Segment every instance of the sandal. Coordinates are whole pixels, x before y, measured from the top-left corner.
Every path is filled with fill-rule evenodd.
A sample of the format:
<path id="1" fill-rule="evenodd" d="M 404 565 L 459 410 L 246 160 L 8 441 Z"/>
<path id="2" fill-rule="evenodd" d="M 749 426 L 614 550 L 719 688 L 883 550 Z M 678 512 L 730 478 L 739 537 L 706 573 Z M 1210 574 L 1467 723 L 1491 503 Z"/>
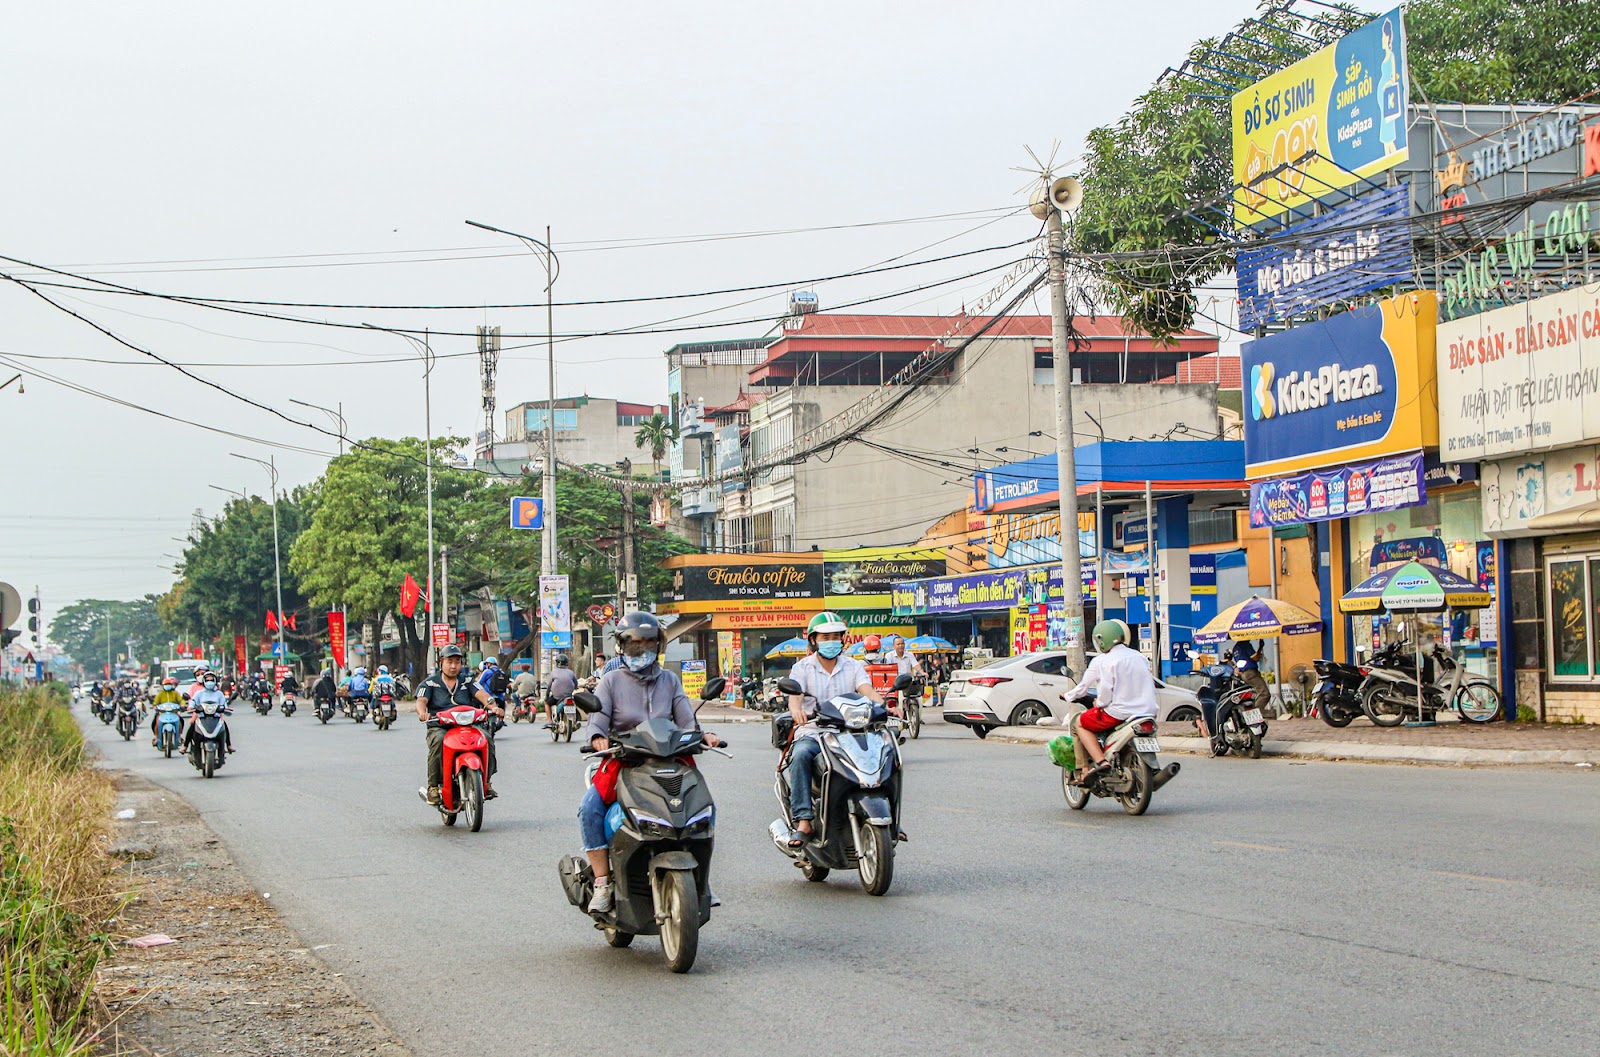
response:
<path id="1" fill-rule="evenodd" d="M 792 849 L 799 849 L 803 847 L 808 840 L 812 839 L 816 835 L 813 833 L 804 833 L 797 829 L 793 829 L 787 846 Z"/>

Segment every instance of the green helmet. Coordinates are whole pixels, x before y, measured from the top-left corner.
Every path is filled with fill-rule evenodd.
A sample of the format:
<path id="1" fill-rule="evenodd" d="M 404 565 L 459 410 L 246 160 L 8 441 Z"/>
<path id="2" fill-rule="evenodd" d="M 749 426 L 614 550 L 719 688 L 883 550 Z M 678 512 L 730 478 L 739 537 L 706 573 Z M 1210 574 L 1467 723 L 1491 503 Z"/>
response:
<path id="1" fill-rule="evenodd" d="M 1128 625 L 1120 619 L 1113 618 L 1098 622 L 1091 633 L 1096 649 L 1103 654 L 1119 643 L 1130 644 L 1132 636 Z"/>
<path id="2" fill-rule="evenodd" d="M 808 639 L 812 634 L 831 632 L 848 632 L 848 626 L 837 613 L 830 611 L 822 611 L 813 616 L 807 624 L 806 633 Z"/>

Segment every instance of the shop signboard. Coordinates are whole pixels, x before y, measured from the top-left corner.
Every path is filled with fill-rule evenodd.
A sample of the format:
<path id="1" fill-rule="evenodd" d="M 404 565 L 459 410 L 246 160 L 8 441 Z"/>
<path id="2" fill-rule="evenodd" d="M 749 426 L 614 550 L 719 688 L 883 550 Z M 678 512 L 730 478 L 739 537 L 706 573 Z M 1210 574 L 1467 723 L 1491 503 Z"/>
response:
<path id="1" fill-rule="evenodd" d="M 568 577 L 564 575 L 548 575 L 539 577 L 540 621 L 541 649 L 568 649 L 572 646 L 571 625 L 571 612 Z"/>
<path id="2" fill-rule="evenodd" d="M 1035 604 L 1062 603 L 1062 567 L 1053 565 L 912 581 L 896 584 L 893 593 L 893 610 L 897 618 L 991 610 L 997 611 Z M 1093 596 L 1093 563 L 1086 563 L 1083 572 L 1085 598 Z"/>
<path id="3" fill-rule="evenodd" d="M 755 608 L 744 610 L 712 613 L 712 628 L 716 630 L 733 629 L 767 629 L 780 628 L 803 629 L 816 612 L 785 609 Z"/>
<path id="4" fill-rule="evenodd" d="M 1381 566 L 1412 561 L 1420 561 L 1443 566 L 1447 559 L 1444 541 L 1436 534 L 1423 536 L 1394 538 L 1375 541 L 1368 555 L 1368 569 L 1375 571 Z"/>
<path id="5" fill-rule="evenodd" d="M 1232 138 L 1236 220 L 1246 227 L 1303 206 L 1320 197 L 1396 166 L 1408 158 L 1406 109 L 1409 101 L 1404 24 L 1398 7 L 1291 65 L 1268 76 L 1235 94 L 1232 100 Z"/>
<path id="6" fill-rule="evenodd" d="M 1112 517 L 1112 547 L 1128 547 L 1145 545 L 1149 537 L 1149 530 L 1146 517 L 1143 512 L 1124 511 Z M 1159 518 L 1153 518 L 1159 533 Z"/>
<path id="7" fill-rule="evenodd" d="M 780 558 L 725 556 L 709 562 L 679 565 L 673 568 L 674 579 L 670 591 L 670 607 L 678 613 L 730 613 L 763 608 L 814 611 L 822 608 L 824 592 L 824 564 L 820 553 L 812 557 Z"/>
<path id="8" fill-rule="evenodd" d="M 1242 345 L 1241 366 L 1247 386 L 1244 422 L 1246 474 L 1256 479 L 1395 455 L 1434 446 L 1438 439 L 1438 408 L 1434 389 L 1436 300 L 1432 292 L 1418 292 L 1355 308 L 1324 321 L 1306 324 Z"/>
<path id="9" fill-rule="evenodd" d="M 1586 511 L 1600 511 L 1600 447 L 1592 444 L 1552 452 L 1488 461 L 1480 466 L 1484 534 L 1496 537 L 1520 536 L 1557 531 L 1593 531 L 1600 523 L 1600 513 L 1594 514 L 1587 525 L 1577 517 Z"/>
<path id="10" fill-rule="evenodd" d="M 719 630 L 717 634 L 718 670 L 725 677 L 741 670 L 743 665 L 741 632 L 734 630 Z"/>
<path id="11" fill-rule="evenodd" d="M 1048 479 L 1033 475 L 1011 474 L 997 469 L 974 472 L 974 509 L 980 512 L 988 512 L 1002 509 L 1023 507 L 1046 501 L 1057 492 L 1057 480 L 1053 475 Z"/>
<path id="12" fill-rule="evenodd" d="M 1031 514 L 992 514 L 987 518 L 986 537 L 987 565 L 992 569 L 1047 563 L 1061 560 L 1059 512 Z M 1078 518 L 1080 557 L 1092 560 L 1095 552 L 1095 515 L 1093 510 L 1080 512 Z"/>
<path id="13" fill-rule="evenodd" d="M 1259 248 L 1244 243 L 1237 255 L 1240 329 L 1246 331 L 1314 311 L 1359 294 L 1413 281 L 1412 235 L 1409 226 L 1395 222 L 1409 213 L 1410 187 L 1404 184 L 1352 200 L 1320 217 L 1291 226 Z"/>
<path id="14" fill-rule="evenodd" d="M 1421 505 L 1428 498 L 1424 481 L 1424 460 L 1421 452 L 1376 462 L 1356 464 L 1274 480 L 1251 482 L 1250 523 L 1253 528 L 1301 524 Z"/>
<path id="15" fill-rule="evenodd" d="M 946 571 L 945 553 L 943 549 L 910 550 L 902 548 L 884 547 L 822 552 L 826 608 L 881 608 L 889 605 L 892 586 L 895 582 L 943 575 Z"/>
<path id="16" fill-rule="evenodd" d="M 693 701 L 699 701 L 701 693 L 704 689 L 707 681 L 706 660 L 684 660 L 681 665 L 681 680 L 684 692 Z"/>
<path id="17" fill-rule="evenodd" d="M 1441 458 L 1474 461 L 1600 440 L 1600 298 L 1592 291 L 1579 288 L 1438 325 L 1438 368 Z"/>

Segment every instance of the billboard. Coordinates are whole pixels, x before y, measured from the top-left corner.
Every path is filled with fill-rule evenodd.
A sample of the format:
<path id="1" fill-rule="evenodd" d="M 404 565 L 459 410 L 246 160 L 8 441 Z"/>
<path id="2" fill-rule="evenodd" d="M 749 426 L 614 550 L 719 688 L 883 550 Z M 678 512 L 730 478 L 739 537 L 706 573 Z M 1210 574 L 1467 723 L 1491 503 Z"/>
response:
<path id="1" fill-rule="evenodd" d="M 943 575 L 947 569 L 943 548 L 918 550 L 893 547 L 882 547 L 823 552 L 826 602 L 829 608 L 875 609 L 889 606 L 892 586 L 895 582 Z"/>
<path id="2" fill-rule="evenodd" d="M 729 556 L 673 567 L 674 578 L 670 593 L 670 608 L 679 613 L 730 613 L 759 608 L 813 613 L 822 608 L 824 591 L 824 565 L 820 554 L 781 559 Z"/>
<path id="3" fill-rule="evenodd" d="M 1440 451 L 1442 459 L 1474 461 L 1600 440 L 1600 302 L 1592 290 L 1574 289 L 1438 325 L 1437 363 L 1440 421 Z"/>
<path id="4" fill-rule="evenodd" d="M 1438 409 L 1435 378 L 1436 297 L 1429 291 L 1398 296 L 1243 344 L 1240 364 L 1246 385 L 1244 423 L 1246 476 L 1255 479 L 1410 452 L 1436 445 L 1438 436 Z"/>
<path id="5" fill-rule="evenodd" d="M 1410 214 L 1410 186 L 1404 185 L 1353 200 L 1321 216 L 1289 227 L 1269 245 L 1252 247 L 1247 243 L 1238 250 L 1237 263 L 1240 329 L 1248 331 L 1316 310 L 1358 294 L 1402 284 L 1412 285 L 1414 277 L 1411 234 L 1408 225 L 1395 223 Z"/>
<path id="6" fill-rule="evenodd" d="M 1400 164 L 1408 157 L 1407 114 L 1409 96 L 1403 19 L 1397 8 L 1291 65 L 1236 93 L 1232 101 L 1232 139 L 1236 221 L 1246 227 L 1303 207 L 1317 199 Z M 1268 176 L 1286 163 L 1294 166 Z"/>
<path id="7" fill-rule="evenodd" d="M 1289 525 L 1347 517 L 1420 505 L 1426 501 L 1424 462 L 1421 452 L 1377 462 L 1355 464 L 1271 481 L 1253 482 L 1250 487 L 1250 523 L 1253 528 Z"/>
<path id="8" fill-rule="evenodd" d="M 571 625 L 571 612 L 568 579 L 566 575 L 549 575 L 539 577 L 540 623 L 541 649 L 568 649 L 572 646 Z"/>

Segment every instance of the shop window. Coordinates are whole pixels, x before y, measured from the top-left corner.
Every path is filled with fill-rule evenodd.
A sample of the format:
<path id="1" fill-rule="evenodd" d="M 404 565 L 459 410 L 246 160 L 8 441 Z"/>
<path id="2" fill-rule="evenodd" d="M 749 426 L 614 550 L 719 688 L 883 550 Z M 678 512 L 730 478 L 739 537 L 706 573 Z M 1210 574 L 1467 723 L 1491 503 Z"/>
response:
<path id="1" fill-rule="evenodd" d="M 1188 516 L 1190 546 L 1231 542 L 1237 540 L 1237 514 L 1231 510 L 1198 510 L 1190 509 Z"/>
<path id="2" fill-rule="evenodd" d="M 1565 555 L 1546 561 L 1549 609 L 1549 675 L 1552 681 L 1591 681 L 1595 680 L 1597 663 L 1595 641 L 1597 627 L 1600 623 L 1600 555 Z"/>

